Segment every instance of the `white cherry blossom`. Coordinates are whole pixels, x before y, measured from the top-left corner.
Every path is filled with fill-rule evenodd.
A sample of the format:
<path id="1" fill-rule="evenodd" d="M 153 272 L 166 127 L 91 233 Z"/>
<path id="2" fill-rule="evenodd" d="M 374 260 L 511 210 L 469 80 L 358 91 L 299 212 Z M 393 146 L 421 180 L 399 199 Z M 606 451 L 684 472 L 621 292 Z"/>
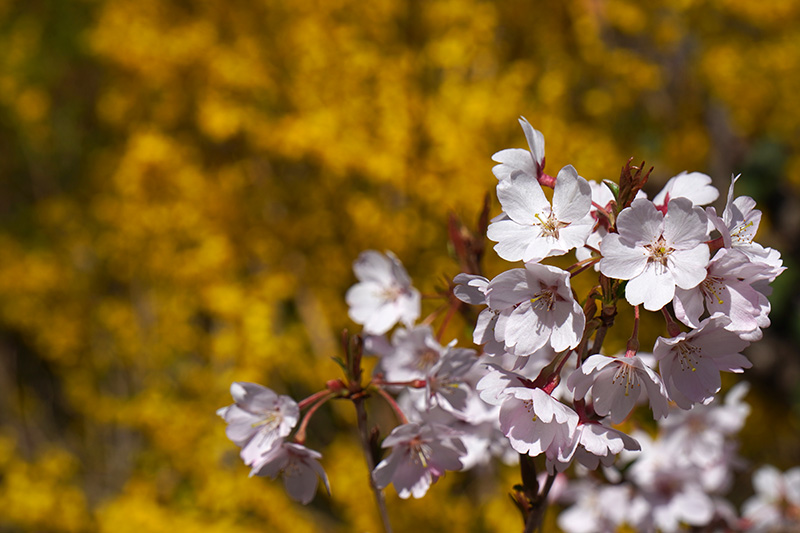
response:
<path id="1" fill-rule="evenodd" d="M 569 462 L 576 448 L 575 433 L 579 420 L 577 413 L 538 388 L 512 387 L 506 390 L 508 394 L 502 404 L 499 417 L 501 429 L 508 438 L 512 447 L 519 453 L 535 456 L 544 453 L 551 462 Z"/>
<path id="2" fill-rule="evenodd" d="M 393 448 L 391 454 L 377 465 L 372 475 L 377 487 L 382 489 L 392 483 L 401 498 L 405 499 L 409 497 L 420 498 L 424 496 L 431 485 L 444 475 L 446 470 L 461 470 L 463 465 L 460 458 L 466 454 L 466 449 L 459 437 L 459 433 L 445 425 L 432 423 L 408 423 L 396 427 L 384 441 L 382 447 Z"/>
<path id="3" fill-rule="evenodd" d="M 585 316 L 582 309 L 573 296 L 569 280 L 569 273 L 556 267 L 534 263 L 526 263 L 524 268 L 513 269 L 500 274 L 490 282 L 486 291 L 487 302 L 492 309 L 504 309 L 497 317 L 494 329 L 496 339 L 504 344 L 507 351 L 517 355 L 529 355 L 547 345 L 557 352 L 577 347 L 583 334 Z"/>
<path id="4" fill-rule="evenodd" d="M 226 433 L 229 439 L 242 448 L 241 456 L 245 463 L 251 465 L 261 455 L 272 449 L 276 442 L 289 435 L 297 423 L 299 416 L 299 407 L 291 397 L 277 394 L 270 389 L 257 384 L 244 382 L 233 382 L 230 391 L 235 403 L 217 410 L 217 414 L 227 422 Z"/>
<path id="5" fill-rule="evenodd" d="M 373 250 L 369 250 L 361 253 L 352 266 L 359 281 L 347 291 L 345 298 L 349 308 L 349 316 L 355 322 L 364 326 L 364 333 L 379 335 L 385 333 L 400 321 L 409 327 L 419 318 L 421 298 L 419 291 L 412 286 L 411 281 L 404 267 L 393 253 L 387 251 L 385 255 Z"/>
<path id="6" fill-rule="evenodd" d="M 492 170 L 497 179 L 501 181 L 520 174 L 535 180 L 542 174 L 545 163 L 545 144 L 543 134 L 532 127 L 525 117 L 520 117 L 519 122 L 523 129 L 530 151 L 522 149 L 507 149 L 499 151 L 492 156 L 493 160 L 499 163 Z"/>
<path id="7" fill-rule="evenodd" d="M 608 234 L 603 240 L 601 246 L 602 259 L 599 265 L 601 273 L 611 278 L 629 280 L 626 286 L 626 299 L 632 305 L 644 305 L 645 309 L 653 311 L 658 310 L 673 299 L 676 286 L 685 289 L 693 288 L 705 279 L 709 255 L 706 228 L 706 217 L 701 208 L 692 206 L 691 202 L 683 197 L 670 200 L 666 216 L 658 211 L 652 202 L 644 199 L 637 199 L 617 217 L 617 233 Z"/>
<path id="8" fill-rule="evenodd" d="M 578 175 L 573 166 L 565 166 L 557 175 L 554 188 L 552 207 L 538 182 L 523 175 L 515 175 L 498 183 L 497 194 L 505 215 L 495 219 L 489 227 L 487 235 L 490 240 L 497 242 L 494 248 L 500 257 L 509 261 L 537 262 L 547 257 L 561 255 L 584 244 L 592 229 L 595 220 L 589 215 L 591 204 L 591 190 L 587 181 Z"/>

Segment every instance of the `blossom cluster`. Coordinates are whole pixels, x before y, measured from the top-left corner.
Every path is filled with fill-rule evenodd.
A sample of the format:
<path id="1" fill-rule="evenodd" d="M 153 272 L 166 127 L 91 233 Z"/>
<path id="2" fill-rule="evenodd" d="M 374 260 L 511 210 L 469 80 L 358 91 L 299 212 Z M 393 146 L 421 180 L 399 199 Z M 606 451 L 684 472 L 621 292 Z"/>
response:
<path id="1" fill-rule="evenodd" d="M 742 352 L 768 325 L 770 284 L 784 269 L 778 252 L 754 242 L 761 215 L 751 197 L 735 197 L 733 177 L 722 212 L 709 205 L 720 197 L 709 176 L 696 172 L 677 174 L 651 200 L 642 190 L 649 173 L 627 164 L 618 183 L 587 181 L 569 164 L 553 177 L 545 172 L 544 136 L 524 119 L 520 120 L 529 149 L 507 149 L 494 154 L 497 195 L 503 211 L 482 228 L 500 258 L 519 264 L 489 279 L 461 241 L 462 265 L 472 265 L 452 280 L 444 325 L 434 332 L 436 313 L 421 321 L 421 296 L 398 258 L 390 252 L 364 251 L 353 265 L 358 282 L 346 293 L 350 319 L 363 326 L 363 351 L 380 358 L 369 384 L 336 382 L 300 404 L 257 385 L 235 382 L 231 390 L 236 403 L 219 411 L 252 474 L 284 477 L 290 496 L 305 503 L 314 495 L 319 478 L 328 481 L 317 460 L 320 455 L 304 448 L 305 425 L 288 441 L 303 407 L 312 411 L 330 397 L 359 397 L 364 390 L 376 392 L 392 405 L 400 422 L 381 443 L 390 453 L 375 462 L 371 482 L 379 490 L 392 484 L 402 498 L 422 497 L 446 471 L 470 469 L 495 457 L 510 463 L 520 456 L 542 457 L 551 482 L 575 462 L 577 471 L 615 472 L 613 483 L 600 491 L 588 475 L 571 490 L 574 506 L 561 517 L 566 531 L 596 531 L 599 524 L 674 531 L 682 524 L 707 525 L 716 520 L 734 523 L 736 511 L 715 498 L 728 485 L 734 454 L 729 437 L 737 432 L 747 413 L 739 392 L 730 392 L 723 406 L 714 400 L 721 387 L 721 372 L 739 373 L 752 365 Z M 458 309 L 468 315 L 470 306 L 477 306 L 473 342 L 480 350 L 441 343 L 447 321 Z M 618 311 L 633 309 L 634 326 L 624 355 L 603 354 L 603 340 Z M 663 314 L 666 331 L 645 354 L 639 352 L 640 309 Z M 640 430 L 627 434 L 619 427 L 639 404 L 647 404 L 662 430 L 657 440 Z M 572 278 L 585 273 L 598 279 L 591 293 L 579 299 L 571 285 Z M 574 253 L 575 263 L 566 269 L 557 266 L 565 255 Z M 531 512 L 534 500 L 529 492 L 522 511 Z M 624 480 L 614 462 L 627 465 Z M 613 507 L 602 504 L 605 498 L 618 502 Z M 630 502 L 621 515 L 619 501 Z"/>

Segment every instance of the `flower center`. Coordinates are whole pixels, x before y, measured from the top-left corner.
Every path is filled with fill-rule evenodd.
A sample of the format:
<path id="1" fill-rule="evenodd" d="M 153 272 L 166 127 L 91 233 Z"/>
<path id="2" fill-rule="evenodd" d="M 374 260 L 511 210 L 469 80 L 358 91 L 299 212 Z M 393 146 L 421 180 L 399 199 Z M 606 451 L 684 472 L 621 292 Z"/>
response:
<path id="1" fill-rule="evenodd" d="M 431 348 L 427 347 L 417 353 L 416 367 L 421 370 L 425 370 L 431 367 L 436 364 L 440 360 L 440 356 L 439 352 Z"/>
<path id="2" fill-rule="evenodd" d="M 551 311 L 557 298 L 552 289 L 545 289 L 535 295 L 530 301 L 533 309 L 538 310 Z"/>
<path id="3" fill-rule="evenodd" d="M 569 226 L 569 223 L 562 222 L 556 219 L 555 215 L 551 212 L 544 221 L 538 212 L 535 216 L 539 222 L 533 224 L 540 226 L 541 235 L 555 239 L 559 239 L 559 230 L 568 226 Z"/>
<path id="4" fill-rule="evenodd" d="M 715 300 L 720 305 L 724 304 L 722 296 L 725 286 L 721 278 L 709 276 L 701 283 L 701 289 L 708 300 Z"/>
<path id="5" fill-rule="evenodd" d="M 755 234 L 754 222 L 751 220 L 737 225 L 731 232 L 732 244 L 737 245 L 747 245 L 752 244 Z"/>
<path id="6" fill-rule="evenodd" d="M 677 344 L 678 356 L 678 360 L 681 366 L 682 371 L 689 369 L 694 373 L 697 369 L 702 353 L 698 347 L 686 341 L 682 341 Z"/>
<path id="7" fill-rule="evenodd" d="M 612 384 L 621 386 L 624 386 L 624 396 L 629 396 L 631 389 L 637 388 L 641 388 L 641 386 L 636 375 L 632 370 L 631 364 L 621 363 L 612 380 Z"/>
<path id="8" fill-rule="evenodd" d="M 667 266 L 668 256 L 675 250 L 668 246 L 663 236 L 660 236 L 659 238 L 650 244 L 643 246 L 648 253 L 648 262 L 653 262 L 665 267 Z"/>

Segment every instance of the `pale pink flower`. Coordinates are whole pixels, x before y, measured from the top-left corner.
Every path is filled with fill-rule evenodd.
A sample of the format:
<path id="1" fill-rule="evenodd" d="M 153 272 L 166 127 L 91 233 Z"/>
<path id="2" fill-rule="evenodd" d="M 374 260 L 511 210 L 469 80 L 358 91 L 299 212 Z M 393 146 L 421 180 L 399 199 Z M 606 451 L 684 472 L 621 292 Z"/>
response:
<path id="1" fill-rule="evenodd" d="M 746 196 L 734 197 L 734 185 L 740 176 L 734 176 L 729 188 L 726 206 L 721 217 L 717 216 L 716 210 L 712 207 L 706 209 L 709 222 L 720 232 L 725 248 L 733 248 L 743 253 L 753 262 L 763 265 L 765 272 L 762 276 L 771 283 L 784 269 L 779 251 L 770 248 L 766 248 L 754 241 L 759 226 L 762 214 L 760 210 L 755 209 L 756 203 L 752 198 Z"/>
<path id="2" fill-rule="evenodd" d="M 217 414 L 227 422 L 226 434 L 237 446 L 242 447 L 241 456 L 245 463 L 251 465 L 256 458 L 269 450 L 281 439 L 289 434 L 298 422 L 299 414 L 299 407 L 291 397 L 277 394 L 272 390 L 257 384 L 244 382 L 233 382 L 230 391 L 235 403 L 217 410 Z"/>
<path id="3" fill-rule="evenodd" d="M 721 313 L 731 319 L 726 329 L 739 333 L 746 340 L 758 340 L 761 336 L 760 328 L 769 326 L 768 314 L 770 307 L 769 302 L 764 295 L 752 287 L 747 280 L 756 276 L 763 269 L 757 263 L 753 263 L 740 251 L 730 248 L 721 248 L 707 266 L 707 277 L 693 289 L 676 289 L 675 297 L 673 301 L 676 317 L 690 327 L 698 327 L 702 315 L 706 311 L 710 314 Z"/>
<path id="4" fill-rule="evenodd" d="M 537 262 L 547 257 L 561 255 L 585 243 L 595 221 L 589 214 L 591 204 L 591 190 L 587 181 L 578 175 L 573 166 L 566 166 L 558 174 L 555 182 L 552 206 L 546 197 L 538 181 L 522 175 L 499 181 L 497 188 L 497 196 L 503 208 L 504 216 L 496 218 L 488 228 L 487 235 L 490 240 L 497 242 L 494 248 L 500 257 L 509 261 Z"/>
<path id="5" fill-rule="evenodd" d="M 524 117 L 520 117 L 519 122 L 523 129 L 530 151 L 522 149 L 507 149 L 499 151 L 492 156 L 493 160 L 499 163 L 492 170 L 497 179 L 502 181 L 516 175 L 520 174 L 536 181 L 542 175 L 545 162 L 545 141 L 542 133 L 532 127 Z"/>
<path id="6" fill-rule="evenodd" d="M 392 336 L 391 344 L 372 341 L 369 347 L 381 356 L 379 367 L 388 381 L 407 381 L 417 379 L 425 379 L 432 368 L 438 363 L 449 347 L 443 347 L 436 339 L 430 325 L 419 325 L 408 329 L 401 327 L 395 330 Z"/>
<path id="7" fill-rule="evenodd" d="M 380 335 L 387 332 L 399 321 L 409 327 L 419 318 L 421 297 L 418 290 L 413 287 L 406 271 L 398 259 L 390 251 L 385 254 L 369 250 L 361 253 L 352 266 L 359 282 L 348 290 L 345 297 L 349 308 L 349 316 L 355 322 L 364 326 L 364 332 L 368 334 Z"/>
<path id="8" fill-rule="evenodd" d="M 320 453 L 309 449 L 302 445 L 294 443 L 281 442 L 260 457 L 253 465 L 250 475 L 264 476 L 274 479 L 280 475 L 283 479 L 287 493 L 294 500 L 307 505 L 313 498 L 318 486 L 318 478 L 322 479 L 328 493 L 330 494 L 330 487 L 326 473 L 318 461 L 321 457 Z"/>
<path id="9" fill-rule="evenodd" d="M 773 466 L 768 465 L 760 468 L 753 474 L 753 485 L 757 494 L 744 502 L 742 509 L 742 513 L 749 525 L 748 531 L 762 532 L 781 531 L 800 531 L 800 467 L 795 467 L 783 473 Z"/>
<path id="10" fill-rule="evenodd" d="M 569 273 L 556 267 L 534 263 L 527 263 L 524 268 L 513 269 L 500 274 L 490 282 L 486 291 L 487 301 L 490 308 L 504 310 L 497 316 L 494 331 L 496 340 L 503 342 L 508 352 L 517 355 L 529 355 L 547 345 L 557 352 L 577 347 L 583 334 L 585 316 L 582 309 L 573 296 L 569 280 Z"/>
<path id="11" fill-rule="evenodd" d="M 575 433 L 579 420 L 577 413 L 538 388 L 512 387 L 507 389 L 507 395 L 501 406 L 499 418 L 501 429 L 517 452 L 534 456 L 544 453 L 550 461 L 569 462 L 576 447 Z"/>
<path id="12" fill-rule="evenodd" d="M 715 201 L 719 196 L 719 191 L 713 186 L 711 177 L 706 174 L 698 172 L 688 172 L 684 171 L 668 180 L 663 189 L 653 198 L 653 202 L 658 208 L 662 209 L 666 208 L 670 200 L 676 198 L 684 198 L 688 199 L 695 205 L 700 206 L 708 204 Z"/>
<path id="13" fill-rule="evenodd" d="M 606 467 L 611 466 L 619 454 L 624 450 L 631 452 L 640 450 L 640 445 L 634 438 L 620 431 L 597 422 L 588 421 L 579 424 L 576 430 L 576 438 L 578 445 L 575 451 L 575 460 L 590 470 L 596 470 L 601 464 Z M 557 469 L 563 470 L 563 466 Z"/>
<path id="14" fill-rule="evenodd" d="M 675 198 L 669 202 L 667 214 L 663 216 L 649 200 L 637 199 L 617 217 L 617 234 L 609 234 L 602 240 L 601 251 L 603 258 L 600 262 L 600 271 L 609 278 L 629 280 L 626 286 L 626 299 L 632 305 L 644 305 L 645 309 L 653 311 L 658 310 L 673 299 L 676 286 L 685 289 L 693 288 L 705 279 L 710 250 L 707 245 L 706 218 L 701 208 L 695 207 L 686 198 Z"/>
<path id="15" fill-rule="evenodd" d="M 619 424 L 626 418 L 641 397 L 648 398 L 655 418 L 666 417 L 668 410 L 668 400 L 666 390 L 659 376 L 636 355 L 629 357 L 610 357 L 596 354 L 589 357 L 578 369 L 569 376 L 567 383 L 574 393 L 576 398 L 583 398 L 591 388 L 594 411 L 601 416 L 608 416 L 613 424 Z"/>
<path id="16" fill-rule="evenodd" d="M 377 487 L 382 489 L 392 483 L 401 498 L 405 499 L 412 495 L 415 499 L 423 497 L 431 485 L 444 475 L 446 470 L 454 471 L 462 469 L 461 457 L 466 455 L 466 449 L 459 437 L 459 432 L 441 424 L 429 423 L 422 424 L 410 423 L 397 426 L 381 445 L 385 448 L 393 447 L 391 454 L 377 465 L 372 475 Z"/>
<path id="17" fill-rule="evenodd" d="M 750 344 L 725 328 L 731 321 L 719 313 L 702 321 L 697 329 L 670 338 L 658 337 L 654 349 L 654 355 L 659 361 L 659 370 L 671 399 L 684 409 L 688 409 L 695 403 L 709 403 L 721 386 L 720 371 L 734 372 L 738 373 L 753 365 L 740 352 Z"/>

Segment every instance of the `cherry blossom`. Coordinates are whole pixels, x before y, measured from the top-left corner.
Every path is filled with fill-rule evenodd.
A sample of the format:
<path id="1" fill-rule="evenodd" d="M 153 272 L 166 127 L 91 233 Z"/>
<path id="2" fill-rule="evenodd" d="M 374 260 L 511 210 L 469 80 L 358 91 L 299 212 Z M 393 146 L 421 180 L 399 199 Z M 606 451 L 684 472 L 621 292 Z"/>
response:
<path id="1" fill-rule="evenodd" d="M 795 467 L 783 473 L 773 466 L 767 465 L 757 470 L 753 476 L 753 484 L 756 494 L 743 503 L 742 512 L 750 527 L 748 531 L 764 532 L 771 531 L 796 531 L 800 526 L 800 467 Z"/>
<path id="2" fill-rule="evenodd" d="M 391 454 L 377 465 L 372 474 L 377 488 L 384 488 L 392 483 L 401 498 L 405 499 L 409 497 L 420 498 L 424 496 L 431 485 L 444 475 L 446 470 L 461 470 L 463 465 L 460 458 L 466 454 L 466 449 L 460 439 L 458 432 L 442 424 L 430 423 L 420 424 L 414 422 L 397 426 L 384 441 L 382 447 L 393 447 Z"/>
<path id="3" fill-rule="evenodd" d="M 618 424 L 626 418 L 641 397 L 648 398 L 655 417 L 660 418 L 667 416 L 668 408 L 666 389 L 657 374 L 636 355 L 629 357 L 610 357 L 596 354 L 589 357 L 578 369 L 569 376 L 567 383 L 577 398 L 582 398 L 591 390 L 594 410 L 598 415 L 609 416 L 612 424 Z"/>
<path id="4" fill-rule="evenodd" d="M 543 134 L 539 131 L 534 129 L 524 117 L 520 117 L 519 122 L 523 129 L 530 151 L 522 149 L 506 149 L 493 154 L 492 159 L 500 164 L 496 165 L 492 170 L 497 179 L 502 181 L 516 175 L 521 174 L 530 178 L 536 180 L 542 175 L 545 162 L 545 144 Z"/>
<path id="5" fill-rule="evenodd" d="M 573 166 L 565 166 L 555 178 L 552 207 L 538 182 L 523 175 L 516 175 L 498 183 L 497 194 L 505 215 L 494 220 L 488 229 L 487 235 L 490 240 L 497 242 L 494 248 L 500 257 L 509 261 L 537 262 L 547 257 L 561 255 L 584 244 L 591 231 L 594 221 L 589 212 L 591 205 L 591 189 L 587 181 L 578 175 Z"/>
<path id="6" fill-rule="evenodd" d="M 704 243 L 707 239 L 705 215 L 701 208 L 692 206 L 691 202 L 684 198 L 675 198 L 669 202 L 666 216 L 658 211 L 651 201 L 638 199 L 620 213 L 617 219 L 618 234 L 609 234 L 603 239 L 601 247 L 602 259 L 599 265 L 601 273 L 611 278 L 629 280 L 626 286 L 626 298 L 631 305 L 644 305 L 645 309 L 655 311 L 673 300 L 676 286 L 685 289 L 694 288 L 707 277 L 706 269 L 709 259 L 709 247 Z"/>
<path id="7" fill-rule="evenodd" d="M 659 360 L 659 370 L 671 399 L 684 409 L 690 408 L 693 403 L 709 403 L 721 386 L 720 371 L 739 372 L 752 366 L 748 359 L 739 353 L 750 344 L 725 328 L 731 320 L 720 314 L 716 314 L 701 322 L 698 328 L 687 333 L 682 333 L 672 338 L 658 337 L 653 352 L 655 357 Z"/>
<path id="8" fill-rule="evenodd" d="M 709 204 L 715 201 L 719 196 L 719 191 L 711 184 L 712 180 L 709 175 L 699 172 L 687 172 L 685 171 L 669 179 L 663 188 L 652 200 L 658 209 L 666 209 L 670 199 L 677 198 L 685 198 L 690 200 L 692 204 L 700 206 Z"/>
<path id="9" fill-rule="evenodd" d="M 330 495 L 330 487 L 326 473 L 318 461 L 323 456 L 318 452 L 309 449 L 302 445 L 294 443 L 281 442 L 272 449 L 260 456 L 254 464 L 250 475 L 265 476 L 274 479 L 279 475 L 283 478 L 285 489 L 291 498 L 303 504 L 308 504 L 313 498 L 316 492 L 318 484 L 318 477 L 322 479 L 327 491 Z"/>
<path id="10" fill-rule="evenodd" d="M 709 314 L 722 313 L 731 320 L 726 329 L 736 332 L 748 340 L 758 340 L 761 336 L 760 328 L 769 326 L 768 314 L 770 307 L 769 302 L 764 295 L 752 287 L 747 280 L 758 275 L 763 269 L 759 264 L 753 263 L 740 251 L 730 248 L 721 248 L 708 265 L 706 278 L 693 289 L 676 289 L 674 304 L 676 317 L 688 326 L 698 327 L 702 315 L 706 310 Z"/>
<path id="11" fill-rule="evenodd" d="M 235 403 L 219 409 L 216 413 L 227 422 L 226 433 L 229 439 L 242 448 L 241 456 L 245 463 L 251 465 L 257 457 L 270 450 L 281 439 L 289 434 L 298 422 L 299 414 L 299 407 L 291 397 L 277 394 L 270 389 L 254 383 L 234 382 L 229 389 Z"/>
<path id="12" fill-rule="evenodd" d="M 354 271 L 359 282 L 347 291 L 345 298 L 349 308 L 349 316 L 355 322 L 363 325 L 365 333 L 379 335 L 385 333 L 400 321 L 410 327 L 420 315 L 420 293 L 411 285 L 411 281 L 405 269 L 397 258 L 390 251 L 385 254 L 370 250 L 361 253 L 353 266 Z"/>
<path id="13" fill-rule="evenodd" d="M 512 447 L 519 453 L 535 456 L 545 453 L 548 459 L 562 463 L 570 461 L 576 447 L 575 433 L 579 420 L 577 413 L 538 388 L 518 387 L 511 387 L 506 390 L 508 395 L 502 403 L 499 417 L 501 429 L 508 438 Z"/>
<path id="14" fill-rule="evenodd" d="M 572 294 L 568 273 L 556 267 L 534 263 L 527 263 L 524 268 L 510 270 L 500 274 L 490 282 L 486 291 L 487 302 L 492 309 L 504 309 L 497 317 L 494 331 L 496 340 L 503 342 L 507 351 L 519 355 L 529 355 L 546 345 L 558 352 L 576 347 L 582 336 L 586 317 Z"/>

